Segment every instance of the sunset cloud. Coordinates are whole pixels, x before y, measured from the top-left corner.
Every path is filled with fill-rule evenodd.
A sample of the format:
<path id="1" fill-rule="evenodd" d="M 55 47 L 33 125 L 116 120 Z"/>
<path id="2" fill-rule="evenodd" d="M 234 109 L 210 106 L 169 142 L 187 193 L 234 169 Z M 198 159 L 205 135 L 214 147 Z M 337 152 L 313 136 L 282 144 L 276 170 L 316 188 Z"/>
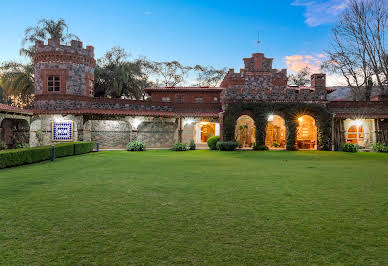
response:
<path id="1" fill-rule="evenodd" d="M 301 70 L 306 67 L 310 68 L 311 72 L 315 73 L 322 72 L 321 67 L 322 63 L 322 59 L 325 57 L 319 57 L 323 54 L 321 54 L 317 56 L 309 55 L 296 55 L 286 56 L 285 59 L 287 67 L 290 72 L 297 72 Z"/>
<path id="2" fill-rule="evenodd" d="M 340 14 L 345 10 L 347 6 L 348 0 L 296 0 L 291 4 L 294 6 L 303 6 L 307 9 L 304 14 L 305 18 L 305 22 L 308 26 L 313 27 L 325 24 L 333 23 Z"/>

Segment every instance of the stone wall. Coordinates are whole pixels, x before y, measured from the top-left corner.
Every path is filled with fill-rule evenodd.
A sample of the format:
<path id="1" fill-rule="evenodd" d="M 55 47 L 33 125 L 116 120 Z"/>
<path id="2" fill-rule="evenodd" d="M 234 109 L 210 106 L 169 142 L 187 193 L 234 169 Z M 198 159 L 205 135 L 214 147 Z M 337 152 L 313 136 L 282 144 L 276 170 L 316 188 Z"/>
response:
<path id="1" fill-rule="evenodd" d="M 174 143 L 178 142 L 178 124 L 176 119 L 171 119 L 164 118 L 160 119 L 155 119 L 151 121 L 142 122 L 139 126 L 137 131 L 134 136 L 137 140 L 142 141 L 146 144 L 147 147 L 152 148 L 171 148 Z"/>
<path id="2" fill-rule="evenodd" d="M 125 148 L 127 144 L 131 139 L 131 126 L 128 121 L 106 120 L 91 120 L 90 123 L 90 140 L 100 144 L 100 148 L 115 148 L 120 149 Z"/>

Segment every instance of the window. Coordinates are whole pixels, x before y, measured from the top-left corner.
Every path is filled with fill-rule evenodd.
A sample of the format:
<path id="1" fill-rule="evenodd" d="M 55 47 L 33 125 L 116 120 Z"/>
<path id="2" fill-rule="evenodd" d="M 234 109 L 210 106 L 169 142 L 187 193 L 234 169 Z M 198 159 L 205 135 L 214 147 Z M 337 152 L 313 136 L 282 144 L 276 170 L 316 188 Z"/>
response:
<path id="1" fill-rule="evenodd" d="M 348 129 L 347 136 L 347 143 L 360 144 L 358 145 L 363 146 L 364 142 L 365 134 L 364 129 L 362 125 L 353 125 Z"/>
<path id="2" fill-rule="evenodd" d="M 199 97 L 195 98 L 195 103 L 203 103 L 203 98 L 202 97 Z"/>
<path id="3" fill-rule="evenodd" d="M 89 96 L 94 97 L 94 84 L 93 80 L 89 80 Z"/>
<path id="4" fill-rule="evenodd" d="M 218 98 L 216 97 L 214 97 L 213 100 L 214 103 L 217 103 L 218 102 Z"/>
<path id="5" fill-rule="evenodd" d="M 51 92 L 55 91 L 58 92 L 60 91 L 60 77 L 58 76 L 48 76 L 47 87 L 48 91 Z"/>
<path id="6" fill-rule="evenodd" d="M 162 97 L 162 102 L 170 102 L 170 97 Z"/>
<path id="7" fill-rule="evenodd" d="M 183 103 L 184 101 L 184 95 L 182 94 L 178 94 L 174 97 L 176 98 L 176 102 L 179 103 Z"/>

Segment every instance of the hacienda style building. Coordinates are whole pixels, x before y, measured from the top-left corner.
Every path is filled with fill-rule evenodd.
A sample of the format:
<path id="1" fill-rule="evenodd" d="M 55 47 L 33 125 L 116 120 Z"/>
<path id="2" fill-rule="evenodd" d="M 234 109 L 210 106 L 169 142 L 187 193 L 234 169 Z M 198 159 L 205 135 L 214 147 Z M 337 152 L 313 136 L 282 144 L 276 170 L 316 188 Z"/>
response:
<path id="1" fill-rule="evenodd" d="M 248 58 L 244 58 L 244 68 L 237 72 L 230 69 L 219 87 L 154 87 L 145 89 L 151 99 L 147 101 L 123 99 L 94 98 L 94 46 L 88 46 L 84 49 L 81 41 L 72 41 L 70 46 L 62 45 L 58 40 L 50 39 L 47 44 L 37 41 L 35 45 L 36 53 L 34 58 L 35 70 L 35 95 L 33 108 L 26 110 L 0 104 L 0 126 L 1 139 L 11 148 L 20 143 L 28 143 L 32 146 L 68 141 L 97 141 L 102 148 L 124 148 L 129 141 L 135 139 L 142 141 L 150 148 L 167 148 L 178 142 L 187 143 L 192 140 L 200 147 L 206 147 L 207 138 L 214 135 L 219 136 L 224 140 L 237 140 L 243 148 L 251 147 L 255 144 L 264 144 L 273 149 L 305 149 L 336 150 L 344 143 L 356 143 L 368 149 L 373 142 L 388 143 L 388 95 L 376 95 L 368 102 L 344 100 L 328 100 L 328 95 L 334 91 L 326 86 L 326 74 L 319 73 L 311 75 L 311 87 L 287 86 L 287 69 L 278 70 L 272 68 L 273 58 L 267 58 L 261 53 L 256 53 Z"/>

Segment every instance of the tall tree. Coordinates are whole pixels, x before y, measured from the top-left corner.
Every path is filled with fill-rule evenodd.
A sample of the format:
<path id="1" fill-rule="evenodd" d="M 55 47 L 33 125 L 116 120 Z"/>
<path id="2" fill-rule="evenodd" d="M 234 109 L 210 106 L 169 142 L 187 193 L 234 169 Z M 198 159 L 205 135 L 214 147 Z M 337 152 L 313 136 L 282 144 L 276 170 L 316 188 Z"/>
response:
<path id="1" fill-rule="evenodd" d="M 128 60 L 129 54 L 122 48 L 118 47 L 114 47 L 104 55 L 104 57 L 97 60 L 97 65 L 95 69 L 95 96 L 100 97 L 106 97 L 119 98 L 123 96 L 131 98 L 139 99 L 143 96 L 144 88 L 147 84 L 147 78 L 146 74 L 142 72 L 143 67 L 146 61 L 144 60 L 137 60 L 133 62 Z"/>
<path id="2" fill-rule="evenodd" d="M 214 87 L 220 84 L 226 73 L 226 68 L 220 69 L 215 69 L 214 67 L 210 66 L 205 66 L 197 65 L 193 67 L 193 69 L 196 75 L 196 85 L 199 86 L 203 86 Z"/>
<path id="3" fill-rule="evenodd" d="M 72 39 L 79 40 L 77 36 L 68 32 L 68 26 L 63 18 L 57 20 L 49 19 L 42 19 L 38 21 L 37 25 L 29 27 L 25 30 L 25 36 L 22 43 L 22 47 L 19 54 L 32 58 L 34 53 L 34 49 L 35 41 L 38 40 L 42 41 L 46 41 L 50 38 L 53 39 L 57 39 L 61 41 L 61 43 L 68 44 Z"/>
<path id="4" fill-rule="evenodd" d="M 182 84 L 185 80 L 185 78 L 190 70 L 192 70 L 192 67 L 186 66 L 184 66 L 177 61 L 172 61 L 170 62 L 153 62 L 154 79 L 156 84 L 162 85 L 164 86 L 171 87 L 176 86 Z"/>
<path id="5" fill-rule="evenodd" d="M 332 30 L 332 39 L 330 48 L 327 52 L 328 56 L 328 60 L 324 63 L 323 67 L 328 70 L 342 75 L 351 89 L 355 100 L 368 100 L 370 95 L 369 90 L 372 79 L 379 88 L 381 94 L 387 93 L 388 68 L 387 51 L 387 44 L 385 38 L 385 34 L 387 29 L 388 13 L 388 6 L 386 0 L 349 0 L 347 9 L 345 10 Z"/>
<path id="6" fill-rule="evenodd" d="M 310 82 L 310 72 L 311 74 L 310 68 L 306 66 L 306 67 L 302 69 L 295 74 L 292 74 L 288 77 L 291 84 L 299 86 L 305 86 L 309 84 Z"/>
<path id="7" fill-rule="evenodd" d="M 15 62 L 9 62 L 1 65 L 0 68 L 0 74 L 1 72 L 0 80 L 1 84 L 4 89 L 4 94 L 12 99 L 13 105 L 18 106 L 23 106 L 28 105 L 32 102 L 34 90 L 34 69 L 33 64 L 22 64 Z"/>

